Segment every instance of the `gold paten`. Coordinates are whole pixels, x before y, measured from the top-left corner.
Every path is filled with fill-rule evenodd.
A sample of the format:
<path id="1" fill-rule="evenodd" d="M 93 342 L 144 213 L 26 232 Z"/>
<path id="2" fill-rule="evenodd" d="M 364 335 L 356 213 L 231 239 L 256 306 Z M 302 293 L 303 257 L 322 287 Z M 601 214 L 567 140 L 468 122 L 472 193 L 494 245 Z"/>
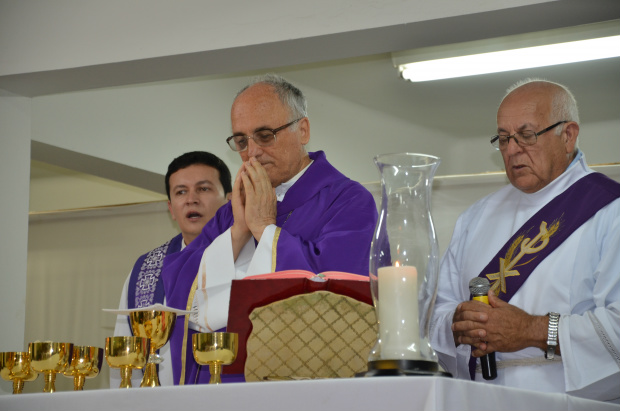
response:
<path id="1" fill-rule="evenodd" d="M 210 377 L 210 384 L 221 384 L 221 376 L 222 366 L 232 364 L 236 359 L 238 347 L 238 333 L 217 332 L 212 333 L 197 333 L 192 336 L 192 346 L 194 358 L 199 365 L 209 365 Z"/>
<path id="2" fill-rule="evenodd" d="M 56 391 L 55 386 L 55 382 L 56 374 L 64 371 L 69 364 L 73 343 L 62 343 L 46 341 L 44 342 L 34 342 L 29 344 L 29 354 L 31 361 L 31 368 L 38 373 L 44 373 L 45 377 L 45 384 L 43 392 L 52 393 Z"/>
<path id="3" fill-rule="evenodd" d="M 130 319 L 132 330 L 134 335 L 150 339 L 150 354 L 145 369 L 144 375 L 140 387 L 151 387 L 160 386 L 157 370 L 157 365 L 164 360 L 157 354 L 157 350 L 165 345 L 169 339 L 176 320 L 176 313 L 163 311 L 151 310 L 153 311 L 136 311 L 130 313 Z"/>
<path id="4" fill-rule="evenodd" d="M 105 351 L 106 360 L 109 366 L 113 368 L 120 368 L 121 372 L 121 379 L 120 388 L 132 388 L 131 379 L 133 369 L 141 369 L 146 365 L 151 341 L 147 338 L 141 337 L 115 336 L 106 338 Z"/>
<path id="5" fill-rule="evenodd" d="M 74 379 L 74 390 L 83 390 L 85 379 L 95 378 L 99 373 L 102 365 L 103 357 L 103 349 L 97 347 L 85 346 L 73 346 L 72 355 L 68 367 L 64 370 L 63 375 Z"/>
<path id="6" fill-rule="evenodd" d="M 24 382 L 33 381 L 39 376 L 30 366 L 30 355 L 26 352 L 2 352 L 0 355 L 0 375 L 4 380 L 13 381 L 13 394 L 21 394 L 24 386 Z"/>

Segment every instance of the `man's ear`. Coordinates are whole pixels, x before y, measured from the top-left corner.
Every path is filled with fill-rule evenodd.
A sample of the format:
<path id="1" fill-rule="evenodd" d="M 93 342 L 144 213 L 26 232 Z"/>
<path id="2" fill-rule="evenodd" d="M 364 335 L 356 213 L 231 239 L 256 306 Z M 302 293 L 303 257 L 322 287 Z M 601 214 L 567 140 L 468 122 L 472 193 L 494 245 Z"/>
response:
<path id="1" fill-rule="evenodd" d="M 226 200 L 229 201 L 232 199 L 232 192 L 230 192 L 226 194 Z"/>
<path id="2" fill-rule="evenodd" d="M 574 152 L 580 128 L 577 122 L 572 121 L 568 123 L 564 132 L 564 141 L 566 148 L 566 153 L 570 153 Z"/>
<path id="3" fill-rule="evenodd" d="M 306 116 L 298 123 L 298 127 L 301 134 L 301 143 L 304 145 L 308 144 L 308 143 L 310 139 L 310 125 L 309 120 Z"/>
<path id="4" fill-rule="evenodd" d="M 172 209 L 170 200 L 167 201 L 168 209 L 173 220 L 176 221 L 176 218 L 172 211 Z"/>

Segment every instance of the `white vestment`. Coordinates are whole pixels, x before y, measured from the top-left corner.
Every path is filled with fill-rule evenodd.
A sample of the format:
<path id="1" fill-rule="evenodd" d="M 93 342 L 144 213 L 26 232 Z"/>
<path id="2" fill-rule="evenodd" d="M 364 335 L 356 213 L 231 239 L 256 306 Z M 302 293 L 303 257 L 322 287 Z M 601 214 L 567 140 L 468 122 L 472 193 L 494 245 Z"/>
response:
<path id="1" fill-rule="evenodd" d="M 559 327 L 560 361 L 547 361 L 540 349 L 532 347 L 512 353 L 496 353 L 498 376 L 495 380 L 486 381 L 476 372 L 476 381 L 499 385 L 549 392 L 560 392 L 594 399 L 620 402 L 620 200 L 614 200 L 579 228 L 536 268 L 509 302 L 533 315 L 544 315 L 551 311 L 561 313 Z M 503 245 L 534 214 L 555 197 L 592 170 L 588 168 L 583 154 L 579 153 L 578 157 L 561 176 L 536 193 L 527 194 L 509 185 L 477 202 L 461 215 L 457 221 L 450 245 L 441 261 L 437 299 L 432 318 L 430 333 L 431 343 L 438 355 L 441 365 L 455 377 L 469 379 L 468 363 L 471 351 L 470 345 L 455 346 L 451 325 L 455 309 L 460 302 L 470 299 L 469 281 L 480 273 Z"/>

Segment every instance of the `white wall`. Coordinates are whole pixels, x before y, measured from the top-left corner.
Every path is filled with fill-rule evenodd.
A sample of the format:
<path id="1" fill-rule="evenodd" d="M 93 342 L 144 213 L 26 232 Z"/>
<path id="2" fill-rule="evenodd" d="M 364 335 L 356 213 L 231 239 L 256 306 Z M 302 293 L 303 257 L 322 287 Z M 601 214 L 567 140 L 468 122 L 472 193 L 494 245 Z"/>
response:
<path id="1" fill-rule="evenodd" d="M 240 163 L 239 156 L 228 148 L 224 140 L 230 133 L 230 105 L 237 90 L 248 82 L 248 76 L 197 80 L 174 81 L 156 84 L 130 86 L 38 97 L 33 98 L 33 140 L 163 174 L 171 158 L 184 152 L 199 149 L 211 151 L 225 160 L 235 175 Z M 379 178 L 372 160 L 377 153 L 410 151 L 425 152 L 445 157 L 450 153 L 443 150 L 456 140 L 441 133 L 389 115 L 366 108 L 319 90 L 300 85 L 309 100 L 309 114 L 311 121 L 311 140 L 308 150 L 325 150 L 330 160 L 347 175 L 359 181 L 375 181 Z M 447 157 L 440 173 L 445 174 L 459 173 L 458 168 L 451 168 L 451 160 Z M 356 161 L 351 161 L 351 156 L 355 156 Z"/>
<path id="2" fill-rule="evenodd" d="M 32 139 L 41 142 L 157 173 L 164 174 L 170 159 L 184 152 L 199 149 L 210 151 L 224 159 L 234 175 L 240 164 L 238 154 L 231 151 L 223 140 L 230 134 L 230 105 L 237 90 L 249 81 L 248 76 L 229 76 L 165 82 L 52 95 L 33 98 Z M 379 153 L 414 152 L 436 155 L 442 159 L 437 175 L 467 174 L 504 170 L 501 158 L 488 141 L 495 128 L 493 111 L 488 112 L 488 135 L 466 138 L 419 125 L 414 115 L 408 120 L 383 111 L 374 110 L 321 90 L 297 82 L 307 96 L 311 123 L 311 139 L 308 150 L 325 150 L 329 160 L 349 177 L 362 182 L 376 181 L 379 177 L 372 158 Z M 620 139 L 616 138 L 620 124 L 619 120 L 582 123 L 580 142 L 590 164 L 618 162 L 620 150 Z M 439 124 L 452 117 L 449 108 L 438 108 L 427 122 Z M 295 80 L 296 72 L 282 72 L 291 80 Z"/>
<path id="3" fill-rule="evenodd" d="M 85 208 L 158 201 L 167 201 L 166 195 L 91 175 L 82 173 L 32 160 L 31 165 L 30 191 L 29 198 L 29 209 L 31 213 L 37 213 L 61 210 Z M 163 191 L 164 184 L 163 177 L 159 181 Z"/>
<path id="4" fill-rule="evenodd" d="M 30 155 L 30 118 L 31 114 L 30 99 L 13 95 L 0 89 L 0 190 L 2 201 L 0 216 L 0 311 L 0 351 L 24 351 L 24 346 L 27 244 L 28 226 L 28 202 Z M 0 385 L 0 393 L 8 389 L 6 385 Z"/>

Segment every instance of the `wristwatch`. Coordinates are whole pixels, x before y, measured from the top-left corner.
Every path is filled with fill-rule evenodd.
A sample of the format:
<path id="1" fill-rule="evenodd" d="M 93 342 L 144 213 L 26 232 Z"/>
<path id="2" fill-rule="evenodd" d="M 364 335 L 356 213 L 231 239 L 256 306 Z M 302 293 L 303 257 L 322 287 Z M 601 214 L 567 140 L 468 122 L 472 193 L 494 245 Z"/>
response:
<path id="1" fill-rule="evenodd" d="M 560 314 L 554 312 L 550 312 L 546 315 L 549 317 L 548 329 L 547 348 L 545 354 L 545 358 L 548 360 L 553 360 L 554 358 L 556 348 L 558 344 L 558 329 Z"/>

